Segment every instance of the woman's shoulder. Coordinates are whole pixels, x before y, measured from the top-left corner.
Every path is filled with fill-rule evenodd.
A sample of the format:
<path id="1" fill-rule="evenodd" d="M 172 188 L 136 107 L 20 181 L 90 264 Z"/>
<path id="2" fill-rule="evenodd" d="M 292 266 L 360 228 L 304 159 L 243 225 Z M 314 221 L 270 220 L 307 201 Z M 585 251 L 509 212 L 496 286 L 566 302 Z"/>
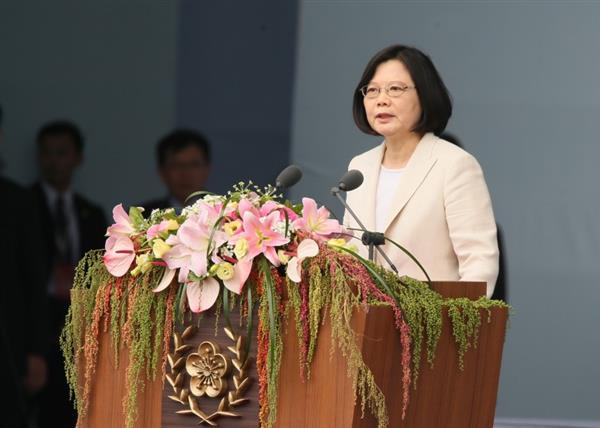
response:
<path id="1" fill-rule="evenodd" d="M 438 137 L 437 136 L 434 148 L 435 155 L 437 159 L 437 165 L 441 170 L 445 180 L 452 180 L 457 177 L 464 176 L 483 176 L 482 168 L 476 158 L 471 154 L 462 148 L 453 143 Z"/>
<path id="2" fill-rule="evenodd" d="M 439 137 L 435 137 L 434 150 L 435 155 L 442 164 L 449 167 L 458 165 L 471 164 L 471 163 L 478 164 L 476 158 L 471 154 L 462 148 L 451 142 Z"/>
<path id="3" fill-rule="evenodd" d="M 359 165 L 366 163 L 372 163 L 374 159 L 379 158 L 380 160 L 382 154 L 383 146 L 383 142 L 373 148 L 362 153 L 352 158 L 349 164 L 349 169 L 352 169 Z"/>

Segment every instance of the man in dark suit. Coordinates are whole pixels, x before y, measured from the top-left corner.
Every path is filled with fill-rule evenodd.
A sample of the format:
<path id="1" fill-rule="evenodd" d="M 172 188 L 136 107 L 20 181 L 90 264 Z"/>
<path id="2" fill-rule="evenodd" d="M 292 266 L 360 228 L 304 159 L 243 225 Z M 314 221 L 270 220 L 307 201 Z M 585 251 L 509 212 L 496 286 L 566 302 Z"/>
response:
<path id="1" fill-rule="evenodd" d="M 0 383 L 6 392 L 3 397 L 1 425 L 8 428 L 32 427 L 32 410 L 30 398 L 46 383 L 46 363 L 44 358 L 46 341 L 46 309 L 44 249 L 39 246 L 41 231 L 39 220 L 30 193 L 6 178 L 0 177 L 0 195 L 3 207 L 0 212 L 0 258 L 2 265 L 2 274 L 0 282 L 0 368 Z M 2 110 L 0 106 L 0 141 L 2 136 Z"/>
<path id="2" fill-rule="evenodd" d="M 156 156 L 159 175 L 170 193 L 165 197 L 140 204 L 145 208 L 147 216 L 154 209 L 174 208 L 178 211 L 186 205 L 186 198 L 194 192 L 205 189 L 205 185 L 210 172 L 211 160 L 210 144 L 206 138 L 198 132 L 191 130 L 180 129 L 172 132 L 162 138 L 158 143 L 156 149 Z"/>
<path id="3" fill-rule="evenodd" d="M 39 131 L 36 139 L 40 172 L 40 179 L 32 188 L 42 218 L 43 236 L 48 256 L 49 269 L 46 290 L 49 296 L 50 310 L 49 326 L 50 330 L 49 375 L 47 387 L 42 391 L 40 403 L 40 426 L 71 427 L 75 425 L 76 417 L 72 404 L 68 400 L 68 391 L 64 373 L 63 362 L 59 347 L 59 338 L 68 308 L 75 267 L 79 259 L 89 250 L 104 247 L 107 223 L 101 208 L 74 191 L 72 187 L 74 173 L 83 160 L 83 136 L 75 125 L 66 121 L 56 121 L 44 125 Z"/>

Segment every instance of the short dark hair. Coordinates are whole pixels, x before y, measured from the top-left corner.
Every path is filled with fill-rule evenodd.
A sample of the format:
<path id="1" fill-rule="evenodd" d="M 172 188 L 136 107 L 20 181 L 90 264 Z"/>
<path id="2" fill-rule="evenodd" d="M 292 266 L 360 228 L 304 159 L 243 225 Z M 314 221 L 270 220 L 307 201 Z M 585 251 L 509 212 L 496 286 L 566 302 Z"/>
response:
<path id="1" fill-rule="evenodd" d="M 209 164 L 211 161 L 211 152 L 210 145 L 206 137 L 196 131 L 188 129 L 176 129 L 159 140 L 156 150 L 157 162 L 161 168 L 165 165 L 167 155 L 171 153 L 176 153 L 190 146 L 194 146 L 203 152 L 206 160 Z"/>
<path id="2" fill-rule="evenodd" d="M 79 128 L 72 122 L 65 120 L 57 120 L 45 124 L 39 129 L 36 140 L 38 147 L 41 147 L 42 141 L 45 138 L 50 136 L 65 135 L 65 134 L 69 136 L 73 142 L 76 150 L 80 155 L 83 152 L 84 142 L 83 136 Z"/>
<path id="3" fill-rule="evenodd" d="M 421 134 L 432 132 L 436 134 L 443 132 L 452 113 L 452 103 L 450 95 L 437 70 L 428 56 L 416 48 L 402 45 L 393 45 L 383 49 L 374 55 L 367 65 L 355 90 L 353 100 L 353 117 L 358 128 L 365 133 L 373 135 L 380 135 L 369 125 L 363 103 L 363 96 L 359 89 L 369 83 L 373 77 L 379 65 L 390 60 L 398 60 L 404 64 L 413 79 L 419 99 L 422 111 L 421 117 L 414 127 L 412 131 Z"/>

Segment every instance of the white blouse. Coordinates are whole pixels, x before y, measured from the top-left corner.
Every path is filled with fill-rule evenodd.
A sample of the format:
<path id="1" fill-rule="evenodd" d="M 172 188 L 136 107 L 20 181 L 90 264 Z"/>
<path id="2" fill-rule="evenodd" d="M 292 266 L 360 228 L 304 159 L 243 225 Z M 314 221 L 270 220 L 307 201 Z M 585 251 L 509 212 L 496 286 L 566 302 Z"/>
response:
<path id="1" fill-rule="evenodd" d="M 396 191 L 401 184 L 405 169 L 389 169 L 381 165 L 377 187 L 375 214 L 376 222 L 376 232 L 385 232 L 383 229 L 385 226 L 387 218 L 389 215 L 390 205 Z"/>

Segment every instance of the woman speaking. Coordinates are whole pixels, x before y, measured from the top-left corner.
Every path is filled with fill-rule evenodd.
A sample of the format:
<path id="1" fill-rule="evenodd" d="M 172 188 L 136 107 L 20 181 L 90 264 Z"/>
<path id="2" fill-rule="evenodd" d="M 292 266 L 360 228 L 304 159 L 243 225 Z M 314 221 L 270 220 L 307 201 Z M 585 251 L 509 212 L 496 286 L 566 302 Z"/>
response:
<path id="1" fill-rule="evenodd" d="M 383 137 L 384 141 L 374 148 L 353 158 L 348 168 L 360 170 L 364 176 L 364 184 L 356 190 L 349 193 L 347 201 L 368 229 L 381 232 L 409 250 L 424 266 L 432 280 L 450 280 L 483 281 L 487 282 L 487 297 L 492 295 L 498 272 L 498 250 L 495 221 L 488 189 L 480 166 L 474 157 L 456 146 L 436 136 L 443 132 L 452 112 L 452 105 L 448 91 L 429 57 L 415 48 L 395 44 L 382 50 L 368 62 L 353 97 L 353 114 L 356 125 L 365 133 Z M 419 267 L 393 244 L 387 243 L 383 249 L 401 274 L 421 279 L 426 279 Z M 344 223 L 351 228 L 358 226 L 346 212 Z"/>

